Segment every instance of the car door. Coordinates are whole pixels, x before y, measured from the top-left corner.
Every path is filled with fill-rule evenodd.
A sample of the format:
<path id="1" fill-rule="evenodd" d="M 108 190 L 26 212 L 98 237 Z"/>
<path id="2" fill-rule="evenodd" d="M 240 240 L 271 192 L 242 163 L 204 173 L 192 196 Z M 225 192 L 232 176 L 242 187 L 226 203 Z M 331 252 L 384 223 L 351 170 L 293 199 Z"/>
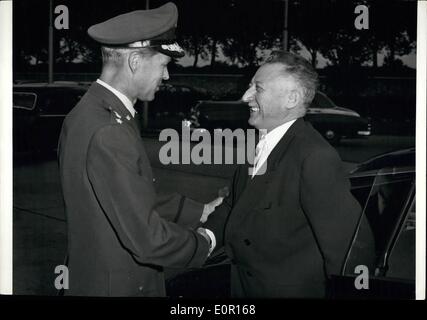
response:
<path id="1" fill-rule="evenodd" d="M 415 212 L 414 208 L 415 186 L 415 174 L 413 168 L 404 167 L 400 168 L 387 168 L 379 170 L 370 188 L 369 196 L 364 206 L 362 219 L 366 219 L 374 237 L 374 244 L 371 248 L 359 244 L 366 243 L 366 233 L 359 230 L 355 235 L 347 257 L 344 270 L 340 276 L 335 276 L 331 279 L 330 288 L 331 297 L 338 298 L 400 298 L 409 299 L 414 298 L 415 280 L 414 276 L 415 272 Z M 374 262 L 370 262 L 365 259 L 367 249 L 374 253 Z M 356 283 L 360 283 L 361 280 L 365 280 L 367 287 L 357 287 Z M 363 269 L 370 273 L 363 279 Z"/>
<path id="2" fill-rule="evenodd" d="M 85 91 L 81 89 L 69 87 L 48 87 L 45 92 L 43 102 L 39 104 L 39 110 L 38 131 L 40 147 L 42 150 L 51 151 L 57 148 L 59 137 L 63 122 L 66 116 L 77 103 L 83 95 Z"/>

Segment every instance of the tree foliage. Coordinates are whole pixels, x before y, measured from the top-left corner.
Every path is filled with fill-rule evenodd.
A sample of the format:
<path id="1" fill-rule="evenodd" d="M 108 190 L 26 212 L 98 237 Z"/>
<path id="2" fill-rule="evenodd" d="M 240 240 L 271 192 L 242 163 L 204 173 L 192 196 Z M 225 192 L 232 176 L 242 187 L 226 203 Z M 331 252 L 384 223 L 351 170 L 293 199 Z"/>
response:
<path id="1" fill-rule="evenodd" d="M 298 51 L 305 49 L 310 53 L 312 65 L 316 66 L 319 53 L 332 65 L 349 66 L 378 65 L 377 58 L 380 52 L 386 53 L 385 64 L 396 65 L 396 56 L 410 53 L 415 47 L 416 33 L 416 2 L 397 0 L 289 0 L 288 24 L 291 50 Z M 198 66 L 201 60 L 209 61 L 212 66 L 221 58 L 230 65 L 255 66 L 263 59 L 262 53 L 281 46 L 284 22 L 283 0 L 174 0 L 179 9 L 178 39 L 190 57 L 194 58 L 193 66 Z M 80 61 L 98 65 L 100 61 L 99 47 L 87 34 L 88 27 L 93 24 L 132 10 L 145 9 L 145 1 L 137 0 L 123 0 L 119 3 L 90 0 L 55 0 L 54 5 L 64 4 L 69 8 L 70 22 L 70 30 L 55 30 L 55 62 L 65 64 Z M 30 63 L 47 64 L 48 54 L 49 0 L 19 0 L 14 2 L 14 61 L 16 70 L 25 70 Z M 354 8 L 361 3 L 369 7 L 369 30 L 357 30 L 354 26 L 355 13 Z M 150 7 L 156 7 L 164 4 L 168 0 L 150 0 Z"/>

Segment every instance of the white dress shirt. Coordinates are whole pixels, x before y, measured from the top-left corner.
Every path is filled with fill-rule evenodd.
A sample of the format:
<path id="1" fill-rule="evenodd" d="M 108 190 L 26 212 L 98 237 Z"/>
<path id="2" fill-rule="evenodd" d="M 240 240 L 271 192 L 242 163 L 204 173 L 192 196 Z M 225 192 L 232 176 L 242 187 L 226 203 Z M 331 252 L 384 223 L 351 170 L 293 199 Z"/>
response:
<path id="1" fill-rule="evenodd" d="M 103 81 L 99 79 L 97 79 L 96 82 L 101 85 L 108 89 L 110 91 L 123 103 L 130 113 L 131 113 L 132 117 L 135 117 L 136 110 L 134 109 L 134 105 L 136 101 L 132 102 L 128 97 L 119 91 Z"/>
<path id="2" fill-rule="evenodd" d="M 211 240 L 211 242 L 208 255 L 209 256 L 215 248 L 216 246 L 216 238 L 214 234 L 211 230 L 205 228 L 206 233 L 207 233 Z"/>
<path id="3" fill-rule="evenodd" d="M 252 178 L 254 177 L 266 161 L 269 155 L 288 130 L 296 120 L 296 119 L 285 123 L 277 127 L 266 134 L 262 136 L 257 145 L 257 148 L 259 151 L 255 158 L 254 165 L 254 170 L 252 170 Z M 258 174 L 262 174 L 266 172 L 261 172 Z"/>

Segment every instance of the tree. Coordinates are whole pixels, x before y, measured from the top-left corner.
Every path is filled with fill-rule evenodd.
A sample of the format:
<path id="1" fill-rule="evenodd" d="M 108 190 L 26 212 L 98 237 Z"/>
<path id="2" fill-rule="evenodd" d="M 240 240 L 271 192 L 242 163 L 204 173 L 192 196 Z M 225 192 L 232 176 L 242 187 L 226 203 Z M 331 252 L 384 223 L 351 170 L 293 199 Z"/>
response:
<path id="1" fill-rule="evenodd" d="M 291 50 L 297 51 L 306 48 L 311 56 L 311 63 L 316 67 L 318 53 L 329 60 L 331 64 L 345 66 L 370 64 L 378 66 L 377 57 L 379 52 L 386 51 L 385 63 L 392 64 L 396 57 L 410 52 L 415 48 L 416 30 L 416 2 L 396 0 L 323 0 L 319 1 L 297 0 L 289 0 L 289 29 Z M 194 66 L 198 65 L 200 59 L 209 59 L 213 67 L 218 57 L 225 58 L 227 63 L 242 66 L 257 66 L 263 58 L 262 53 L 281 46 L 284 19 L 283 14 L 283 2 L 279 0 L 206 0 L 202 1 L 174 0 L 179 9 L 178 32 L 178 39 L 190 56 L 194 57 Z M 101 11 L 97 0 L 61 0 L 61 4 L 65 5 L 69 8 L 70 18 L 70 30 L 54 30 L 55 54 L 57 62 L 70 63 L 77 60 L 97 65 L 101 62 L 98 44 L 87 35 L 87 30 L 90 25 L 103 21 L 113 16 L 134 10 L 145 8 L 145 2 L 138 0 L 123 0 L 119 6 L 113 2 L 103 2 Z M 41 65 L 47 63 L 49 1 L 14 1 L 14 62 L 15 70 L 23 70 L 31 61 Z M 356 30 L 354 26 L 355 13 L 354 8 L 359 4 L 366 4 L 369 8 L 369 30 Z M 157 7 L 167 2 L 167 0 L 150 0 L 150 7 Z M 55 0 L 54 5 L 59 4 L 59 0 Z"/>

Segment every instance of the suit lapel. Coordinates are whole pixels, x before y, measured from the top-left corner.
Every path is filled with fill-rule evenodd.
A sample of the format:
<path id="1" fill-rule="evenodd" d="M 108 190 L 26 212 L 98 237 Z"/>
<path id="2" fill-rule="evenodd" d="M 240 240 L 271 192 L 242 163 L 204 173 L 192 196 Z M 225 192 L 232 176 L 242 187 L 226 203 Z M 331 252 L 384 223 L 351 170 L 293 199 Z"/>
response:
<path id="1" fill-rule="evenodd" d="M 305 122 L 302 118 L 298 118 L 295 122 L 288 130 L 270 154 L 268 158 L 267 167 L 267 171 L 271 172 L 275 170 L 285 156 L 292 141 L 294 137 L 303 131 L 305 126 Z"/>
<path id="2" fill-rule="evenodd" d="M 293 139 L 304 127 L 304 120 L 300 118 L 293 124 L 275 147 L 268 157 L 266 172 L 261 175 L 256 175 L 252 179 L 248 171 L 249 166 L 245 166 L 246 170 L 242 170 L 239 179 L 246 179 L 247 183 L 241 185 L 245 185 L 244 190 L 242 190 L 233 209 L 229 224 L 235 224 L 239 225 L 242 221 L 260 201 L 262 207 L 268 208 L 271 204 L 266 201 L 265 196 L 269 184 L 276 176 L 275 171 L 285 157 L 289 147 Z M 227 227 L 227 230 L 238 230 L 239 228 L 233 228 Z"/>

